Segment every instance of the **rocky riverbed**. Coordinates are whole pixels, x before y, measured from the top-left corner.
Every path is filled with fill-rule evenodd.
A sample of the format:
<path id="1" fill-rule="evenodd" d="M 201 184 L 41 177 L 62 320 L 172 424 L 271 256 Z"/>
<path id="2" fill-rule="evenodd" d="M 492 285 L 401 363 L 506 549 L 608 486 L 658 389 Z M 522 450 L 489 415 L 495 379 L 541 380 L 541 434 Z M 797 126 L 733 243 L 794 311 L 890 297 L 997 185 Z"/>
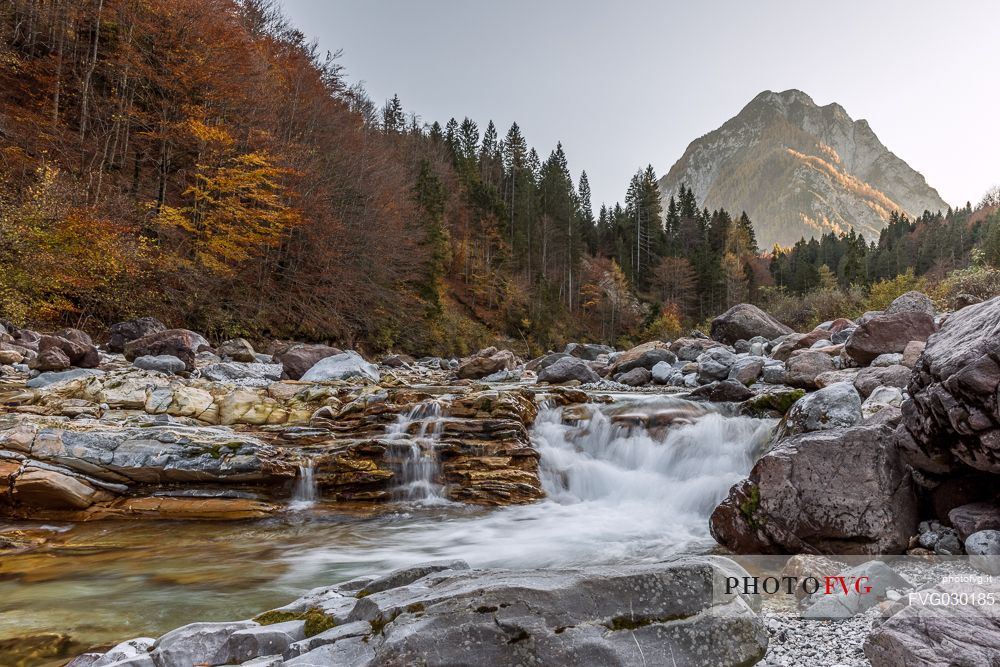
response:
<path id="1" fill-rule="evenodd" d="M 493 347 L 463 359 L 387 357 L 371 362 L 355 352 L 317 344 L 272 342 L 259 351 L 242 338 L 212 345 L 196 332 L 167 328 L 151 318 L 116 324 L 96 344 L 87 333 L 72 329 L 43 334 L 4 323 L 0 335 L 0 543 L 10 600 L 30 599 L 33 585 L 54 597 L 36 606 L 30 632 L 14 632 L 16 610 L 0 610 L 0 657 L 18 665 L 58 664 L 91 645 L 132 635 L 96 636 L 51 612 L 58 590 L 69 596 L 85 577 L 62 577 L 59 568 L 85 573 L 87 555 L 113 563 L 115 549 L 72 548 L 83 527 L 141 520 L 158 529 L 127 543 L 150 564 L 156 561 L 155 535 L 198 535 L 212 525 L 219 535 L 266 535 L 247 563 L 261 562 L 260 583 L 292 577 L 296 583 L 206 610 L 212 621 L 233 621 L 226 608 L 251 611 L 307 588 L 326 587 L 315 603 L 340 609 L 314 618 L 313 606 L 281 610 L 277 624 L 243 621 L 176 649 L 170 628 L 203 617 L 172 611 L 163 621 L 137 620 L 161 640 L 142 640 L 76 666 L 111 664 L 125 650 L 124 665 L 184 665 L 192 649 L 208 664 L 409 664 L 442 643 L 455 651 L 439 661 L 462 662 L 462 646 L 473 640 L 500 663 L 528 659 L 576 664 L 643 664 L 681 655 L 683 664 L 836 664 L 948 664 L 954 648 L 991 660 L 1000 630 L 987 615 L 972 638 L 947 618 L 926 631 L 928 615 L 888 597 L 934 581 L 887 589 L 871 604 L 838 623 L 799 619 L 811 605 L 797 600 L 792 610 L 742 597 L 696 601 L 664 591 L 662 602 L 687 607 L 634 612 L 636 600 L 593 583 L 621 575 L 640 588 L 671 577 L 688 581 L 722 566 L 707 553 L 857 556 L 972 557 L 962 565 L 1000 574 L 1000 519 L 996 490 L 1000 364 L 1000 298 L 941 314 L 923 294 L 907 293 L 882 312 L 825 323 L 812 332 L 796 333 L 753 306 L 738 305 L 712 322 L 711 332 L 619 350 L 583 343 L 527 361 Z M 403 603 L 385 608 L 363 588 L 390 569 L 442 558 L 464 564 L 392 586 Z M 202 586 L 226 575 L 224 569 L 171 591 L 171 610 Z M 477 612 L 469 600 L 492 597 L 512 605 L 515 612 Z M 156 568 L 123 555 L 121 563 L 143 578 Z M 303 523 L 325 539 L 295 543 L 294 534 Z M 842 648 L 828 654 L 814 644 L 828 634 Z M 718 654 L 705 654 L 690 638 L 718 642 Z M 848 571 L 846 562 L 817 569 L 831 577 Z M 523 606 L 525 589 L 538 592 L 539 604 Z M 452 592 L 430 600 L 423 586 Z M 179 540 L 194 558 L 198 540 Z M 54 562 L 37 584 L 31 572 Z M 149 606 L 132 590 L 130 605 Z"/>

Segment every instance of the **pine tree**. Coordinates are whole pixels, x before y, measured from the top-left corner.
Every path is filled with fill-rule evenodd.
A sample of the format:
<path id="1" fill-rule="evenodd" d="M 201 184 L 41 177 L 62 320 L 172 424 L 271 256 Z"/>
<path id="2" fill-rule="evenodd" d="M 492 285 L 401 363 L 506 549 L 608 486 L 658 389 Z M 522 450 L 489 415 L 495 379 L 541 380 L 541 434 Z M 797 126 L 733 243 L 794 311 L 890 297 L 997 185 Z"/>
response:
<path id="1" fill-rule="evenodd" d="M 391 99 L 386 101 L 382 111 L 382 125 L 383 131 L 387 134 L 395 134 L 404 132 L 406 128 L 406 119 L 401 102 L 398 95 L 394 95 Z"/>

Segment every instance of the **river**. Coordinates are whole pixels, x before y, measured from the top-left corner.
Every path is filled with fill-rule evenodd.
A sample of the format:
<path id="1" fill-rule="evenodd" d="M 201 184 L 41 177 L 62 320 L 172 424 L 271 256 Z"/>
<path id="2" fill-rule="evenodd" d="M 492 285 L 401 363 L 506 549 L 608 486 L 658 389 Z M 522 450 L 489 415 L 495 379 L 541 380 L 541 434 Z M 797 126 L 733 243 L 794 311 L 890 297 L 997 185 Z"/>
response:
<path id="1" fill-rule="evenodd" d="M 718 549 L 708 530 L 708 516 L 734 482 L 745 476 L 768 439 L 775 422 L 727 415 L 722 409 L 663 395 L 624 395 L 611 404 L 591 405 L 591 419 L 565 420 L 562 408 L 543 407 L 531 435 L 541 455 L 541 476 L 548 499 L 534 504 L 493 509 L 461 505 L 443 500 L 434 479 L 435 467 L 420 460 L 419 450 L 404 473 L 399 503 L 352 508 L 322 503 L 311 488 L 300 488 L 287 513 L 266 520 L 236 523 L 107 521 L 62 525 L 17 524 L 48 536 L 48 546 L 37 551 L 0 557 L 0 640 L 44 633 L 66 633 L 80 649 L 136 636 L 155 636 L 189 621 L 243 619 L 287 602 L 309 588 L 430 559 L 464 559 L 472 565 L 520 568 L 620 563 L 662 559 Z M 399 433 L 408 427 L 404 420 L 421 420 L 420 434 L 431 449 L 440 411 L 425 409 L 400 417 Z"/>

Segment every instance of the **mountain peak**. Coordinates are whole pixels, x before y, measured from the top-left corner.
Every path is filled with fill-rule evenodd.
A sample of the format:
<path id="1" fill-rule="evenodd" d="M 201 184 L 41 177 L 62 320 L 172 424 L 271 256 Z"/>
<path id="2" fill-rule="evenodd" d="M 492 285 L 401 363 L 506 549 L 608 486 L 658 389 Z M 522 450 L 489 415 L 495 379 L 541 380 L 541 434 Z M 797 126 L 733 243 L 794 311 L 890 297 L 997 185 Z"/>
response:
<path id="1" fill-rule="evenodd" d="M 803 91 L 796 89 L 790 89 L 780 92 L 776 92 L 769 90 L 762 91 L 751 101 L 751 105 L 763 103 L 770 103 L 785 106 L 797 103 L 809 106 L 815 107 L 816 105 L 812 98 Z"/>
<path id="2" fill-rule="evenodd" d="M 818 236 L 828 231 L 846 232 L 852 227 L 869 239 L 874 241 L 894 210 L 918 217 L 925 210 L 944 210 L 948 206 L 922 176 L 884 146 L 865 120 L 854 121 L 839 103 L 818 106 L 808 94 L 795 88 L 779 92 L 764 90 L 724 125 L 694 141 L 659 184 L 664 198 L 676 193 L 681 183 L 691 187 L 700 206 L 747 212 L 754 222 L 763 248 L 773 244 L 790 245 L 802 237 Z"/>

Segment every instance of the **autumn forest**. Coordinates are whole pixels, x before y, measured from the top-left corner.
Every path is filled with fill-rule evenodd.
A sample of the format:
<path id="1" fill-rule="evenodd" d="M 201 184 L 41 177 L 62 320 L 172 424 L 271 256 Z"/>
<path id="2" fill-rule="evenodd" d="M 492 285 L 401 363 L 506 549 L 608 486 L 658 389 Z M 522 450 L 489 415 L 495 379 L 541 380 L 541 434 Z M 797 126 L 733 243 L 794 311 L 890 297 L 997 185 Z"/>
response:
<path id="1" fill-rule="evenodd" d="M 861 309 L 874 283 L 964 267 L 979 248 L 988 253 L 1000 227 L 990 205 L 927 215 L 916 222 L 897 217 L 877 244 L 848 234 L 777 251 L 757 247 L 752 221 L 737 212 L 699 210 L 692 191 L 684 188 L 663 202 L 653 167 L 638 168 L 619 203 L 594 206 L 586 173 L 572 171 L 562 144 L 538 152 L 516 124 L 504 129 L 470 120 L 424 121 L 396 98 L 376 103 L 359 86 L 350 86 L 336 54 L 322 52 L 265 0 L 11 0 L 0 7 L 0 316 L 15 322 L 99 329 L 110 322 L 148 314 L 216 337 L 291 338 L 331 341 L 363 350 L 461 355 L 498 339 L 531 353 L 575 339 L 616 343 L 677 334 L 744 300 L 784 305 L 790 317 L 821 318 L 818 309 L 802 311 L 803 295 L 825 290 Z M 909 261 L 911 243 L 925 248 L 919 268 Z M 969 232 L 956 241 L 949 224 Z"/>

